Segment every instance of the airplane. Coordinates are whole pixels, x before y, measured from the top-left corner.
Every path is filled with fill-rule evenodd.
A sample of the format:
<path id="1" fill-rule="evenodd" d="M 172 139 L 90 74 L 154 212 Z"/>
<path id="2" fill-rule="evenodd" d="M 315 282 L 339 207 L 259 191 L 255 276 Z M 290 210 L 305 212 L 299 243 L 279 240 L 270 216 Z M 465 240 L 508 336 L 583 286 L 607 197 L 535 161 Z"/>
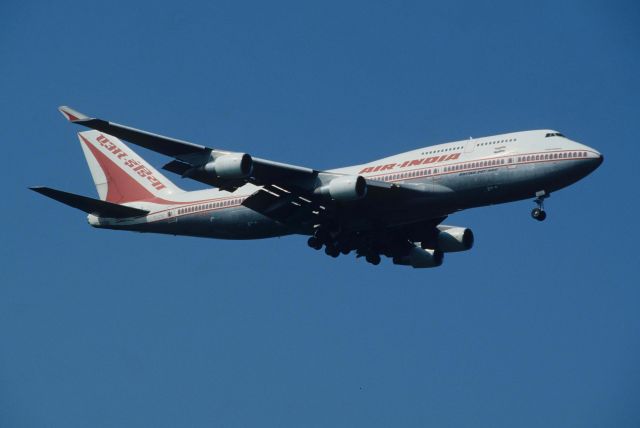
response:
<path id="1" fill-rule="evenodd" d="M 257 239 L 296 234 L 309 236 L 308 246 L 334 257 L 352 252 L 377 266 L 383 256 L 391 258 L 394 264 L 422 268 L 438 267 L 443 263 L 444 254 L 469 250 L 474 245 L 474 235 L 470 228 L 441 224 L 448 216 L 461 210 L 533 198 L 536 205 L 530 215 L 539 222 L 545 220 L 544 202 L 551 194 L 582 179 L 601 165 L 604 157 L 598 151 L 568 138 L 556 131 L 547 129 L 516 132 L 445 143 L 417 149 L 358 165 L 324 171 L 254 157 L 247 153 L 217 149 L 155 134 L 85 115 L 66 106 L 58 109 L 68 121 L 91 129 L 77 133 L 99 196 L 99 200 L 46 187 L 30 187 L 34 191 L 87 213 L 88 223 L 97 228 L 226 239 Z M 172 158 L 162 169 L 210 186 L 205 190 L 188 191 L 182 190 L 128 147 L 121 139 Z"/>

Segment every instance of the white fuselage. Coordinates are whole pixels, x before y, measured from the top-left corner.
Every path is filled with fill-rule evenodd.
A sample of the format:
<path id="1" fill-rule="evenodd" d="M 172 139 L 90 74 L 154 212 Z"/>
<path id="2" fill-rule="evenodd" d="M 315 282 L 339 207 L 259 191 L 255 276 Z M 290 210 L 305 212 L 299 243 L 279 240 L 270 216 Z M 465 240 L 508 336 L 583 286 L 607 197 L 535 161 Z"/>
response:
<path id="1" fill-rule="evenodd" d="M 551 130 L 538 130 L 512 133 L 440 144 L 410 151 L 359 165 L 336 169 L 327 172 L 349 175 L 360 175 L 369 180 L 412 186 L 425 194 L 401 206 L 385 206 L 357 214 L 369 220 L 353 223 L 355 227 L 366 228 L 368 224 L 391 224 L 416 222 L 425 217 L 444 216 L 463 209 L 530 198 L 540 191 L 548 193 L 570 185 L 593 171 L 602 161 L 602 156 L 596 150 L 566 138 Z M 89 224 L 98 227 L 230 239 L 253 239 L 296 233 L 309 233 L 309 227 L 293 227 L 274 220 L 243 206 L 242 202 L 260 188 L 251 184 L 247 184 L 232 193 L 216 189 L 176 193 L 169 199 L 154 199 L 129 203 L 125 205 L 150 211 L 146 217 L 119 219 L 107 219 L 89 215 Z"/>

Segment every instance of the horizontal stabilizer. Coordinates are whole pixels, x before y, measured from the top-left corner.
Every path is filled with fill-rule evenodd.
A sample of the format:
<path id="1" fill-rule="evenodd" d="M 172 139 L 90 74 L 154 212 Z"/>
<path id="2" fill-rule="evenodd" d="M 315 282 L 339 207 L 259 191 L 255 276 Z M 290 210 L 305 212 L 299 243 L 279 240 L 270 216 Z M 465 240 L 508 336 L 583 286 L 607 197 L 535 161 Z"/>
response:
<path id="1" fill-rule="evenodd" d="M 46 187 L 30 187 L 31 190 L 70 206 L 76 208 L 89 214 L 95 215 L 99 217 L 116 218 L 138 217 L 147 215 L 149 211 L 134 208 L 91 198 L 50 188 Z"/>

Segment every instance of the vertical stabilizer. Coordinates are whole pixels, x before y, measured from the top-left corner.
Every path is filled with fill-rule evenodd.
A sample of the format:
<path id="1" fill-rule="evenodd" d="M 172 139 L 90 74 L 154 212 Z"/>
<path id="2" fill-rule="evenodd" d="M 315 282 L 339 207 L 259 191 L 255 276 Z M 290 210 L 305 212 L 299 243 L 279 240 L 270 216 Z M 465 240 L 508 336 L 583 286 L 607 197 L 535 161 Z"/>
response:
<path id="1" fill-rule="evenodd" d="M 79 139 L 99 195 L 101 200 L 120 204 L 128 202 L 153 199 L 168 199 L 172 194 L 184 192 L 150 165 L 120 140 L 110 135 L 94 130 L 78 133 Z"/>

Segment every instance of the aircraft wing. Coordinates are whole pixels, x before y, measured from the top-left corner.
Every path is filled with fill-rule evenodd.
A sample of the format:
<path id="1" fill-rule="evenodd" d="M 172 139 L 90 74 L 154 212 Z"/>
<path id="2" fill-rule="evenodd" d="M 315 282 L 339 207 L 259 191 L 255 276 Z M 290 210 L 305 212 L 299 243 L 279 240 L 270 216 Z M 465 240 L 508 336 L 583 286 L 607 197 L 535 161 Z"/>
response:
<path id="1" fill-rule="evenodd" d="M 209 185 L 232 191 L 249 182 L 259 185 L 264 185 L 273 183 L 288 184 L 295 184 L 307 187 L 316 181 L 318 170 L 257 158 L 253 158 L 253 170 L 251 175 L 248 179 L 228 180 L 222 180 L 197 168 L 210 161 L 233 152 L 211 148 L 181 140 L 152 133 L 101 119 L 90 117 L 66 106 L 62 106 L 58 109 L 68 121 L 94 129 L 127 141 L 153 151 L 175 158 L 176 159 L 162 167 L 167 170 Z"/>

